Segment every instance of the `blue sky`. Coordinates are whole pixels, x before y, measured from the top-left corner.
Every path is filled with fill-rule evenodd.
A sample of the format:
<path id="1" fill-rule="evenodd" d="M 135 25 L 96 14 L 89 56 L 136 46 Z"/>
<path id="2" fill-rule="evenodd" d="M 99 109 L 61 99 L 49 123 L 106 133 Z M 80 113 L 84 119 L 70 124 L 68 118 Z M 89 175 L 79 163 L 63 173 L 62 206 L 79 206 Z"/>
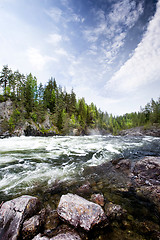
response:
<path id="1" fill-rule="evenodd" d="M 140 106 L 143 106 L 153 98 L 156 100 L 160 95 L 160 1 L 156 0 L 0 0 L 0 70 L 5 63 L 13 70 L 18 70 L 22 73 L 26 74 L 31 73 L 36 76 L 39 82 L 46 83 L 51 76 L 56 78 L 57 83 L 69 91 L 73 88 L 78 98 L 84 97 L 89 105 L 92 101 L 102 110 L 117 115 L 140 110 Z"/>

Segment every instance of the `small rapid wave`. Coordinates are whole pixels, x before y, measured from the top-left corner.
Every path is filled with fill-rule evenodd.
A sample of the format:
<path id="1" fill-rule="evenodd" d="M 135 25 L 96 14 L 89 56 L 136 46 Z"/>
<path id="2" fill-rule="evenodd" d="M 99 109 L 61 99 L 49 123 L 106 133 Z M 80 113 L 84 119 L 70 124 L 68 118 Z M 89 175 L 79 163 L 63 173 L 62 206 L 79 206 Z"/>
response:
<path id="1" fill-rule="evenodd" d="M 160 154 L 160 138 L 148 137 L 119 137 L 94 135 L 96 136 L 80 136 L 74 137 L 70 136 L 60 137 L 59 136 L 53 137 L 16 137 L 4 139 L 0 139 L 0 191 L 5 193 L 14 195 L 18 192 L 20 193 L 26 190 L 34 187 L 41 183 L 47 184 L 49 187 L 55 180 L 64 181 L 75 179 L 79 179 L 84 177 L 83 174 L 84 170 L 88 167 L 97 166 L 119 157 L 130 158 L 136 159 L 148 155 L 154 156 Z"/>

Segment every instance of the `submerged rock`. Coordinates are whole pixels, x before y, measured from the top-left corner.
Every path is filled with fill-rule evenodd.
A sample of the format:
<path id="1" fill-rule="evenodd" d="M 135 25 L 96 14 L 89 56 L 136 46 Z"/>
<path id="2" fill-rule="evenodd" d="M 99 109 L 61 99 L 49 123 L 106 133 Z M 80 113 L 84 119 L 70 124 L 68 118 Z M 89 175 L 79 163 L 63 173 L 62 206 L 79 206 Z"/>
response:
<path id="1" fill-rule="evenodd" d="M 0 217 L 1 215 L 0 222 L 0 239 L 3 240 L 17 240 L 18 237 L 23 223 L 25 219 L 30 217 L 37 213 L 39 210 L 40 204 L 39 200 L 35 197 L 25 195 L 20 197 L 4 203 L 3 204 L 0 209 Z"/>
<path id="2" fill-rule="evenodd" d="M 27 220 L 23 223 L 23 226 L 21 234 L 22 234 L 22 238 L 25 240 L 26 239 L 30 239 L 30 238 L 35 236 L 38 232 L 40 228 L 40 216 L 38 215 L 34 215 L 34 216 Z"/>
<path id="3" fill-rule="evenodd" d="M 126 216 L 127 212 L 125 209 L 123 209 L 120 205 L 112 204 L 114 203 L 109 203 L 105 205 L 105 212 L 109 220 L 121 220 Z"/>
<path id="4" fill-rule="evenodd" d="M 122 173 L 126 176 L 126 186 L 135 191 L 137 195 L 144 198 L 149 200 L 155 204 L 160 214 L 160 157 L 152 157 L 148 156 L 150 157 L 145 157 L 136 162 L 132 162 L 132 167 L 131 164 L 131 160 L 127 159 L 125 160 L 121 160 L 117 163 L 115 164 L 114 162 L 114 168 L 121 173 Z"/>
<path id="5" fill-rule="evenodd" d="M 134 177 L 133 184 L 134 182 L 137 192 L 138 192 L 142 193 L 144 196 L 154 203 L 157 207 L 159 212 L 160 212 L 160 157 L 146 157 L 143 159 L 136 163 L 132 173 L 133 173 Z"/>
<path id="6" fill-rule="evenodd" d="M 105 221 L 106 223 L 107 219 L 103 210 L 100 205 L 90 202 L 83 198 L 73 194 L 66 194 L 68 195 L 63 195 L 60 200 L 60 202 L 58 206 L 57 211 L 60 217 L 61 218 L 69 223 L 75 227 L 79 226 L 88 231 L 88 230 L 92 229 L 95 225 L 99 224 Z"/>
<path id="7" fill-rule="evenodd" d="M 103 194 L 92 194 L 91 197 L 91 201 L 96 202 L 94 203 L 98 204 L 103 207 L 104 205 L 104 198 Z"/>
<path id="8" fill-rule="evenodd" d="M 77 189 L 77 193 L 81 194 L 81 193 L 85 194 L 86 192 L 86 194 L 90 193 L 91 189 L 90 183 L 87 181 L 86 183 L 81 186 Z"/>
<path id="9" fill-rule="evenodd" d="M 56 210 L 50 210 L 52 211 L 48 212 L 48 217 L 47 215 L 46 220 L 44 226 L 44 234 L 47 234 L 45 235 L 50 236 L 52 234 L 53 230 L 55 230 L 57 227 L 60 221 L 60 219 L 59 218 Z"/>

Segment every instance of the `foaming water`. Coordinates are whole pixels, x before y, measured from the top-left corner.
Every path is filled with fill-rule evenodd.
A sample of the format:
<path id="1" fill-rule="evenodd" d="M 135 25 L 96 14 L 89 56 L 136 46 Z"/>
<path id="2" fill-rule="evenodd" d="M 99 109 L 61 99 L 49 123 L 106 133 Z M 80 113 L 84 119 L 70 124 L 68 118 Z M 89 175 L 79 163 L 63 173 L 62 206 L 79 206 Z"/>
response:
<path id="1" fill-rule="evenodd" d="M 160 138 L 146 137 L 118 137 L 94 135 L 96 136 L 81 136 L 73 137 L 69 136 L 61 137 L 16 137 L 4 139 L 0 139 L 0 191 L 5 193 L 15 195 L 13 194 L 24 192 L 25 190 L 33 188 L 39 184 L 43 183 L 49 186 L 56 180 L 63 181 L 85 178 L 84 173 L 85 168 L 88 167 L 97 166 L 116 158 L 123 157 L 138 159 L 143 156 L 148 155 L 154 156 L 155 155 L 159 155 L 160 151 Z"/>

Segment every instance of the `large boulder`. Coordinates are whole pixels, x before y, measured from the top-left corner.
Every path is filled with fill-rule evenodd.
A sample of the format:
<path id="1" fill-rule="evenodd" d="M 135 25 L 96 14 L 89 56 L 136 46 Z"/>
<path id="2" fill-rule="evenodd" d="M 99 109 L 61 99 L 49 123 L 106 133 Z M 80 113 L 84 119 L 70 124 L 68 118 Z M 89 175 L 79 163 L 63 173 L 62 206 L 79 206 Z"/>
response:
<path id="1" fill-rule="evenodd" d="M 35 197 L 25 195 L 6 202 L 1 206 L 0 211 L 0 239 L 3 240 L 17 240 L 18 237 L 22 227 L 23 222 L 28 218 L 32 216 L 38 212 L 40 207 L 40 203 L 38 199 Z"/>
<path id="2" fill-rule="evenodd" d="M 129 189 L 133 189 L 136 193 L 139 196 L 149 200 L 154 203 L 158 211 L 160 212 L 160 157 L 154 157 L 148 156 L 135 162 L 128 159 L 121 159 L 118 161 L 112 161 L 112 163 L 115 169 L 119 172 L 124 174 L 126 181 L 126 185 Z"/>
<path id="3" fill-rule="evenodd" d="M 79 226 L 88 231 L 89 230 L 93 228 L 93 226 L 94 226 L 103 222 L 107 222 L 107 219 L 105 214 L 103 210 L 99 205 L 92 202 L 88 201 L 80 196 L 68 193 L 67 195 L 62 195 L 57 210 L 58 214 L 60 218 L 66 221 L 75 227 Z"/>
<path id="4" fill-rule="evenodd" d="M 140 193 L 151 201 L 156 205 L 159 212 L 160 212 L 160 157 L 145 157 L 145 158 L 141 160 L 136 163 L 134 168 L 132 172 L 134 177 L 133 178 L 133 184 L 137 190 L 138 195 Z"/>

